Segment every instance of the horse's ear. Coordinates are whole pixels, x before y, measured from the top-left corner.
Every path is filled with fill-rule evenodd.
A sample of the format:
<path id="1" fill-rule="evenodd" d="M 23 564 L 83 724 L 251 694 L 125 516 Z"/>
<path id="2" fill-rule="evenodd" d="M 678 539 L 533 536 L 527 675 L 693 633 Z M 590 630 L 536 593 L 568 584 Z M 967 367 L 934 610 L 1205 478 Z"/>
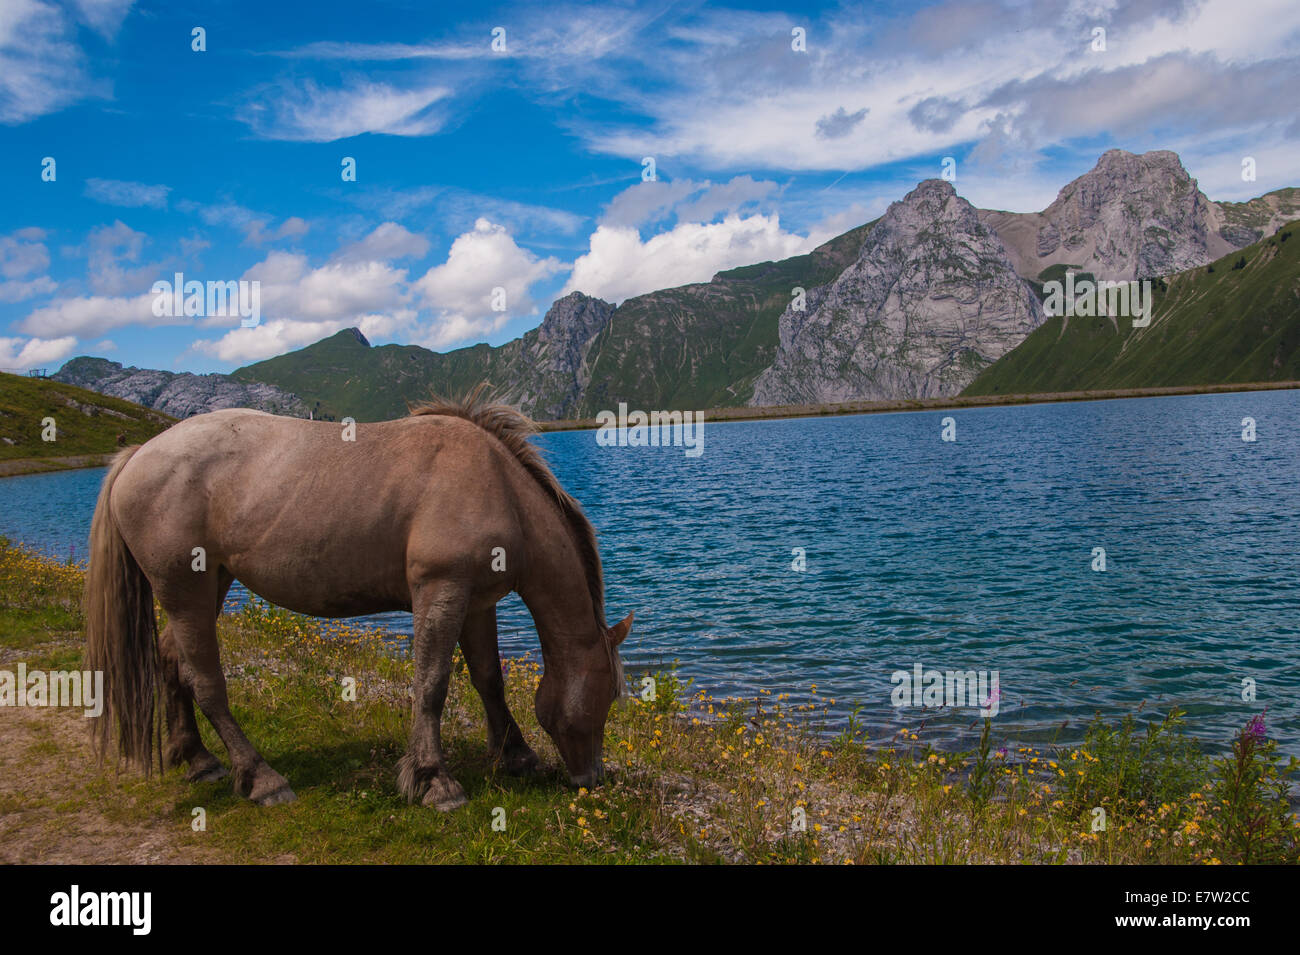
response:
<path id="1" fill-rule="evenodd" d="M 607 629 L 606 634 L 612 646 L 618 647 L 625 639 L 630 632 L 633 622 L 634 614 L 630 612 L 624 619 L 614 626 Z"/>

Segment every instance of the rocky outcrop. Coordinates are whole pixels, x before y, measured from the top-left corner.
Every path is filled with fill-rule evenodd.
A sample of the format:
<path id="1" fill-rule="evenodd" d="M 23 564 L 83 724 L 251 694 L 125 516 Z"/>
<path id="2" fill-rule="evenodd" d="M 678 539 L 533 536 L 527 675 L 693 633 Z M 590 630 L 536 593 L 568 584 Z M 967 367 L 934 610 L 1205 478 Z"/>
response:
<path id="1" fill-rule="evenodd" d="M 540 326 L 501 348 L 493 357 L 491 376 L 500 400 L 513 404 L 531 416 L 544 420 L 571 417 L 590 381 L 591 369 L 587 359 L 592 343 L 609 322 L 615 310 L 614 304 L 577 292 L 573 292 L 554 302 Z"/>
<path id="2" fill-rule="evenodd" d="M 1017 345 L 1044 320 L 1041 306 L 1028 285 L 1017 275 L 1000 241 L 981 221 L 975 209 L 942 180 L 927 180 L 889 209 L 868 235 L 856 261 L 827 286 L 811 290 L 801 311 L 793 303 L 780 317 L 778 353 L 774 364 L 757 379 L 750 405 L 819 403 L 863 399 L 917 398 L 956 395 L 986 366 Z"/>
<path id="3" fill-rule="evenodd" d="M 1094 168 L 1065 186 L 1053 203 L 1040 213 L 980 212 L 981 220 L 999 236 L 1020 276 L 1033 280 L 1051 265 L 1070 265 L 1101 279 L 1122 280 L 1160 277 L 1208 263 L 1256 239 L 1238 229 L 1228 228 L 1221 209 L 1203 194 L 1172 151 L 1154 151 L 1139 155 L 1116 149 L 1103 154 Z"/>
<path id="4" fill-rule="evenodd" d="M 55 380 L 130 401 L 178 418 L 226 408 L 252 408 L 277 414 L 308 417 L 308 407 L 300 398 L 268 384 L 238 382 L 225 375 L 182 373 L 128 367 L 102 358 L 80 357 L 71 360 L 52 376 Z"/>
<path id="5" fill-rule="evenodd" d="M 1283 225 L 1300 218 L 1300 188 L 1287 187 L 1244 202 L 1221 202 L 1216 204 L 1222 224 L 1219 230 L 1221 235 L 1239 249 L 1273 234 Z"/>

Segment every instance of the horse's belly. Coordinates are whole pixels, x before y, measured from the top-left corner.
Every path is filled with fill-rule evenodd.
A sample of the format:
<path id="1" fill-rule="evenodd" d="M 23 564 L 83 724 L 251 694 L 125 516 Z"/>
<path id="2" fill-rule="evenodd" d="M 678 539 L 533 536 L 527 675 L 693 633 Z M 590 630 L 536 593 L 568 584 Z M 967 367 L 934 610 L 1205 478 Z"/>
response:
<path id="1" fill-rule="evenodd" d="M 349 617 L 389 611 L 410 610 L 410 600 L 403 577 L 399 575 L 400 587 L 394 587 L 392 580 L 362 579 L 357 577 L 345 578 L 307 573 L 290 577 L 274 571 L 243 569 L 233 565 L 229 570 L 249 591 L 276 605 L 292 611 L 318 617 Z"/>

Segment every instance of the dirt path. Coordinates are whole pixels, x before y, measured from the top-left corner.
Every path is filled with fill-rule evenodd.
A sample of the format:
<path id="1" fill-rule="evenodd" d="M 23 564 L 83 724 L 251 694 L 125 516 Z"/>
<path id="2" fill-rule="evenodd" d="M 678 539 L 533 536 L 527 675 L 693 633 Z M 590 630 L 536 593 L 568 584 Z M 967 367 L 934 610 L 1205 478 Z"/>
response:
<path id="1" fill-rule="evenodd" d="M 102 773 L 87 771 L 94 761 L 86 720 L 77 711 L 55 708 L 0 708 L 0 863 L 154 864 L 220 862 L 213 850 L 190 844 L 182 822 L 160 815 L 143 820 L 128 821 L 125 817 L 139 814 L 120 790 L 105 791 Z M 107 815 L 116 806 L 124 811 Z"/>

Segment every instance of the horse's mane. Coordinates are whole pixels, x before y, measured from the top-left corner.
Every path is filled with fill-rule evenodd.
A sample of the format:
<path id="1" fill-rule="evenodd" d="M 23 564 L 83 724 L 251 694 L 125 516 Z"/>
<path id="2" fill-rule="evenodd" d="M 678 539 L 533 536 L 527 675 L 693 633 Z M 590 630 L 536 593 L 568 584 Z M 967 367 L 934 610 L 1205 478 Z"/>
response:
<path id="1" fill-rule="evenodd" d="M 490 402 L 490 384 L 482 381 L 458 400 L 436 397 L 409 407 L 411 416 L 438 415 L 462 418 L 492 435 L 506 447 L 549 497 L 553 498 L 573 533 L 584 567 L 597 622 L 603 629 L 607 627 L 605 619 L 603 573 L 594 529 L 576 500 L 563 489 L 537 447 L 528 438 L 539 430 L 534 422 L 515 408 Z"/>

